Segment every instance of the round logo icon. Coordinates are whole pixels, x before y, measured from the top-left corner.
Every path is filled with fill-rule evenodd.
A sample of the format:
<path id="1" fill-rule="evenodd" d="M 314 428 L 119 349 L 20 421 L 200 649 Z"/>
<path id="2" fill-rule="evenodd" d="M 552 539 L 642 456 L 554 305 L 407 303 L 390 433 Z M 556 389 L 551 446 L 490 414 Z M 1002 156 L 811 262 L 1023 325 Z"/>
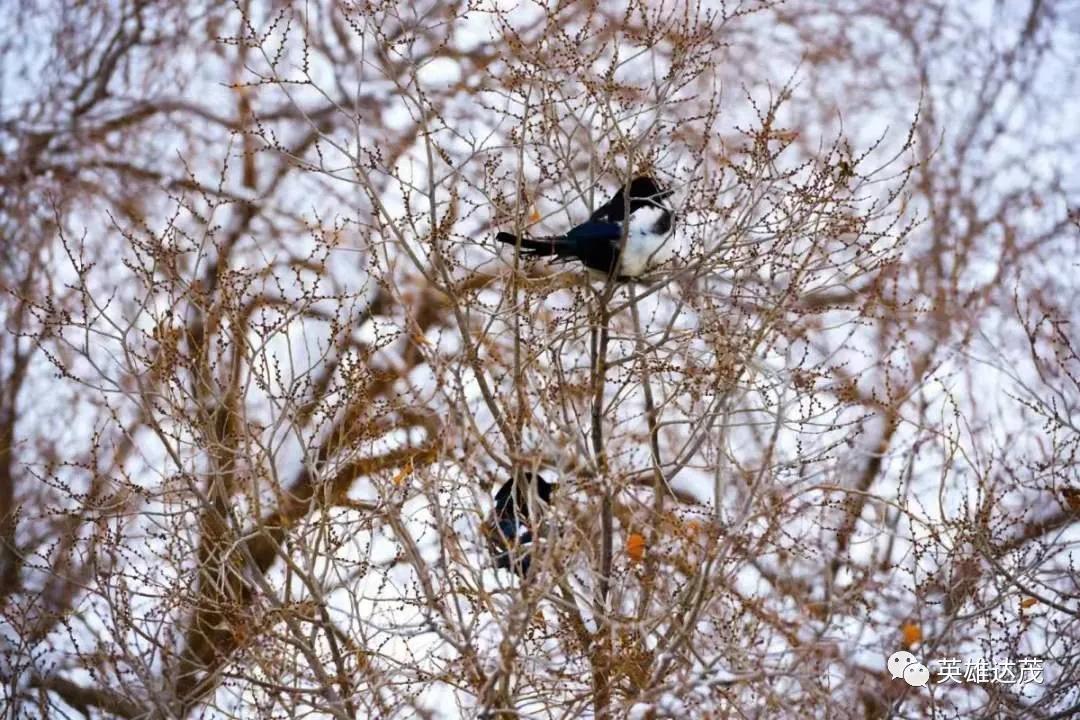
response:
<path id="1" fill-rule="evenodd" d="M 929 680 L 930 674 L 929 669 L 921 663 L 915 662 L 907 666 L 903 673 L 903 678 L 910 686 L 915 687 L 925 686 Z"/>
<path id="2" fill-rule="evenodd" d="M 918 662 L 917 658 L 912 653 L 902 650 L 893 653 L 888 659 L 887 664 L 887 668 L 893 678 L 899 678 L 903 677 L 904 672 L 907 667 Z"/>

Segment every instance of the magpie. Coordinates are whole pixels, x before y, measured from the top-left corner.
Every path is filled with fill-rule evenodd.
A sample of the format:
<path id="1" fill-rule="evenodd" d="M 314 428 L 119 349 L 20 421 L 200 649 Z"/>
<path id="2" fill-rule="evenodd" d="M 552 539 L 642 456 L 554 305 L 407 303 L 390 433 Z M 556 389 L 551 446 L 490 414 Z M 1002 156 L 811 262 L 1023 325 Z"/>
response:
<path id="1" fill-rule="evenodd" d="M 555 256 L 559 260 L 579 259 L 587 268 L 607 276 L 613 273 L 618 281 L 628 281 L 640 276 L 653 266 L 663 261 L 662 250 L 672 230 L 674 213 L 662 203 L 673 193 L 669 190 L 662 190 L 654 178 L 647 176 L 638 176 L 592 213 L 589 220 L 575 227 L 564 235 L 540 238 L 520 238 L 521 254 L 534 257 Z M 511 233 L 499 232 L 495 239 L 506 244 L 518 245 L 518 238 Z M 627 224 L 625 244 L 620 254 L 624 224 Z"/>
<path id="2" fill-rule="evenodd" d="M 521 476 L 522 482 L 518 483 L 512 478 L 502 485 L 495 495 L 495 505 L 485 522 L 485 532 L 496 567 L 511 570 L 523 577 L 527 576 L 530 565 L 533 532 L 538 530 L 540 517 L 543 508 L 536 503 L 537 498 L 545 506 L 549 503 L 554 485 L 546 481 L 541 475 L 525 472 Z M 531 496 L 535 487 L 535 498 Z"/>

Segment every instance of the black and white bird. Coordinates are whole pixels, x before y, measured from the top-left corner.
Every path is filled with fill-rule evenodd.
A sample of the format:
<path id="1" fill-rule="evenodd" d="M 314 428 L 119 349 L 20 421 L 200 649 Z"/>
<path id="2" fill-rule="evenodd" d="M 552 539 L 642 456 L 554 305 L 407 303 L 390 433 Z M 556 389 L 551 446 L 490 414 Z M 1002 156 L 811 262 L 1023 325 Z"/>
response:
<path id="1" fill-rule="evenodd" d="M 613 273 L 618 281 L 633 280 L 666 259 L 666 247 L 673 227 L 674 213 L 663 203 L 673 192 L 662 190 L 654 178 L 647 176 L 634 177 L 628 188 L 620 189 L 614 196 L 592 213 L 588 221 L 575 227 L 564 235 L 540 238 L 520 238 L 521 254 L 534 257 L 553 256 L 561 260 L 578 259 L 588 268 L 606 276 Z M 495 236 L 501 242 L 517 246 L 518 237 L 505 231 Z M 622 244 L 625 224 L 625 244 Z"/>
<path id="2" fill-rule="evenodd" d="M 550 500 L 554 486 L 538 474 L 523 472 L 519 483 L 512 478 L 502 485 L 495 495 L 495 505 L 485 522 L 485 533 L 488 539 L 489 549 L 497 567 L 512 570 L 524 578 L 528 573 L 532 554 L 534 535 L 539 532 L 543 515 Z"/>

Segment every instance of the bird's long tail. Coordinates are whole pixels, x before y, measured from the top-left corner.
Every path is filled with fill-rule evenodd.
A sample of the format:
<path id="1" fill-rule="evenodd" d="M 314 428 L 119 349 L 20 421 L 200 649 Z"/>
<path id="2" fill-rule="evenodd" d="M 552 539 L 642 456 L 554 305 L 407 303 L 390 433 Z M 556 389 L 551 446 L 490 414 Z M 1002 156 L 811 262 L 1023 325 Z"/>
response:
<path id="1" fill-rule="evenodd" d="M 570 248 L 567 242 L 567 238 L 562 235 L 542 238 L 521 238 L 520 245 L 522 254 L 539 257 L 557 255 L 567 255 Z M 518 237 L 508 232 L 499 232 L 496 236 L 497 240 L 503 243 L 514 245 L 518 244 Z"/>

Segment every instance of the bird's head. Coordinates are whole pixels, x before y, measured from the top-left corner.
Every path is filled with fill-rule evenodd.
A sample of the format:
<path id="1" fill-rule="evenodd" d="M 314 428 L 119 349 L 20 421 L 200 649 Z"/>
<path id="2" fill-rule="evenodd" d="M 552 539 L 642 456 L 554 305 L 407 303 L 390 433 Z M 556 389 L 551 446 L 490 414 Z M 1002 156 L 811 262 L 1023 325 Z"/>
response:
<path id="1" fill-rule="evenodd" d="M 535 484 L 539 498 L 545 503 L 549 503 L 551 495 L 555 485 L 546 481 L 542 475 L 528 472 L 523 472 L 523 478 L 528 486 Z"/>
<path id="2" fill-rule="evenodd" d="M 661 201 L 672 195 L 673 191 L 661 189 L 656 180 L 650 176 L 638 176 L 632 179 L 628 191 L 628 196 L 633 200 L 646 200 L 657 202 Z"/>
<path id="3" fill-rule="evenodd" d="M 495 495 L 496 508 L 509 508 L 514 502 L 520 510 L 527 513 L 528 503 L 527 499 L 531 491 L 531 487 L 535 486 L 537 495 L 541 501 L 546 504 L 550 502 L 550 498 L 555 485 L 546 481 L 540 474 L 525 471 L 521 474 L 519 483 L 512 477 L 504 482 Z"/>

